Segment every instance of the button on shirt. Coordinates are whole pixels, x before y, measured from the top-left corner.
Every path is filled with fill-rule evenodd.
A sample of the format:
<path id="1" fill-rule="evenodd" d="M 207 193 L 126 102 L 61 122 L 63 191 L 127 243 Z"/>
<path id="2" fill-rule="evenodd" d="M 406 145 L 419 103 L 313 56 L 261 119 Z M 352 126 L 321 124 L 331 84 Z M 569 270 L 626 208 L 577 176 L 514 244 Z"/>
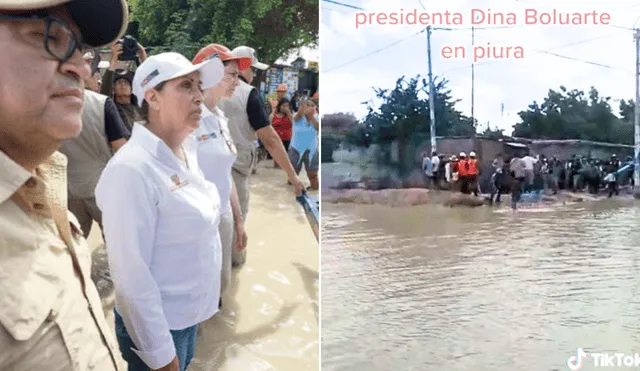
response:
<path id="1" fill-rule="evenodd" d="M 218 190 L 221 202 L 221 216 L 231 212 L 231 207 L 230 200 L 232 189 L 232 178 L 231 173 L 233 164 L 236 160 L 237 152 L 229 131 L 228 124 L 228 120 L 220 109 L 215 108 L 216 113 L 214 114 L 203 105 L 202 108 L 203 112 L 199 127 L 193 135 L 197 143 L 198 163 L 206 179 L 215 184 Z"/>
<path id="2" fill-rule="evenodd" d="M 130 140 L 116 153 L 103 172 L 96 188 L 96 200 L 103 214 L 104 231 L 111 276 L 114 283 L 117 311 L 122 317 L 128 332 L 137 348 L 136 353 L 150 368 L 155 369 L 165 366 L 175 357 L 176 353 L 170 330 L 180 330 L 197 324 L 211 317 L 217 312 L 220 292 L 221 246 L 218 230 L 220 219 L 220 200 L 215 185 L 205 180 L 198 166 L 195 143 L 184 143 L 187 160 L 186 167 L 164 142 L 140 124 L 135 124 Z"/>
<path id="3" fill-rule="evenodd" d="M 84 371 L 90 370 L 113 371 L 118 369 L 119 354 L 116 350 L 112 332 L 105 319 L 98 293 L 91 279 L 90 251 L 75 217 L 67 211 L 67 199 L 66 156 L 56 152 L 36 170 L 36 175 L 31 174 L 0 151 L 0 271 L 0 370 L 22 371 L 35 370 Z"/>

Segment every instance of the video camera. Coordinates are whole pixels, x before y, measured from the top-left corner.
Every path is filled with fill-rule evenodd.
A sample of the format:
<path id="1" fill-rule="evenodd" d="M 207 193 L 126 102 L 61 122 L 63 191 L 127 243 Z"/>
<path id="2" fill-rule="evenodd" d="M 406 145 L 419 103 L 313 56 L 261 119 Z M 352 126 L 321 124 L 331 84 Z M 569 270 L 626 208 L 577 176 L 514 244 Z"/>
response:
<path id="1" fill-rule="evenodd" d="M 138 42 L 133 36 L 129 35 L 126 35 L 116 43 L 122 45 L 122 52 L 119 56 L 118 61 L 136 61 L 138 57 Z"/>

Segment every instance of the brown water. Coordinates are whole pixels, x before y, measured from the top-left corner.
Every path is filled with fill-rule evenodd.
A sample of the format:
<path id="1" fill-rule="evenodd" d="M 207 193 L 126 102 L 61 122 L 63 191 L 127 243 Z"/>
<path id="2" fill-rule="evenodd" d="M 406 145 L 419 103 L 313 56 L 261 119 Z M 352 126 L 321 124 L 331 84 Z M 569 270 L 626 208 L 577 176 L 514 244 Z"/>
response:
<path id="1" fill-rule="evenodd" d="M 291 188 L 285 186 L 286 177 L 283 171 L 269 168 L 265 161 L 252 179 L 249 217 L 247 221 L 248 247 L 247 263 L 240 269 L 234 269 L 232 281 L 223 299 L 223 310 L 211 319 L 200 325 L 195 356 L 188 371 L 272 371 L 319 371 L 318 290 L 318 245 L 302 209 L 296 202 Z M 109 323 L 113 323 L 113 299 L 108 279 L 105 254 L 98 250 L 94 254 L 94 277 L 105 301 L 106 310 Z M 90 239 L 94 246 L 101 243 L 99 233 L 92 232 Z M 306 182 L 304 171 L 300 178 Z"/>
<path id="2" fill-rule="evenodd" d="M 496 212 L 487 207 L 476 209 L 449 209 L 432 205 L 409 208 L 326 204 L 322 207 L 322 370 L 477 370 L 507 371 L 518 370 L 567 370 L 566 361 L 580 346 L 588 352 L 639 352 L 640 345 L 640 210 L 622 201 L 605 201 L 563 207 L 551 212 Z M 581 370 L 592 369 L 592 362 Z"/>

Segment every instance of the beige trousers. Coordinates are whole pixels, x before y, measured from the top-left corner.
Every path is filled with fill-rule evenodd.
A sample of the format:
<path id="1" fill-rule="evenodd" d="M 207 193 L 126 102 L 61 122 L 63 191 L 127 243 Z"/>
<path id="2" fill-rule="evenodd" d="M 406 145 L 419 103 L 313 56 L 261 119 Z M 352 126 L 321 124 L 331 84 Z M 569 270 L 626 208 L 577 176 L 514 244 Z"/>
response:
<path id="1" fill-rule="evenodd" d="M 250 197 L 249 180 L 249 176 L 243 174 L 239 172 L 234 168 L 232 171 L 232 176 L 238 195 L 243 222 L 247 220 L 248 210 Z M 239 252 L 233 249 L 232 256 L 232 264 L 237 265 L 243 264 L 246 260 L 246 256 L 247 248 L 241 252 Z"/>

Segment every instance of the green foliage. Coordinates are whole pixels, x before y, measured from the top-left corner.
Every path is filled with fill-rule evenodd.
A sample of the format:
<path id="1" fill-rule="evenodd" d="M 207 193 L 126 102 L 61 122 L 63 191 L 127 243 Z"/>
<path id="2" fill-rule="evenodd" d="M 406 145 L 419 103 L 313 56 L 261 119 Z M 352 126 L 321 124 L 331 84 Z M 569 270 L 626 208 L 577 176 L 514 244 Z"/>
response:
<path id="1" fill-rule="evenodd" d="M 610 97 L 601 97 L 596 89 L 592 86 L 587 95 L 581 90 L 569 90 L 562 85 L 558 91 L 550 90 L 542 103 L 533 102 L 526 111 L 518 112 L 522 121 L 514 126 L 513 136 L 536 139 L 576 139 L 629 144 L 633 144 L 633 101 L 621 101 L 619 109 L 621 118 L 617 117 L 612 110 Z"/>
<path id="2" fill-rule="evenodd" d="M 312 44 L 317 46 L 319 17 L 317 0 L 129 0 L 132 11 L 132 21 L 138 24 L 138 38 L 144 46 L 163 46 L 182 53 L 190 59 L 200 47 L 210 43 L 219 43 L 231 48 L 241 45 L 247 45 L 255 48 L 261 60 L 267 63 L 272 63 L 279 58 L 287 56 L 301 47 Z"/>
<path id="3" fill-rule="evenodd" d="M 503 129 L 492 129 L 488 127 L 482 132 L 482 136 L 487 138 L 494 139 L 501 139 L 505 137 Z"/>
<path id="4" fill-rule="evenodd" d="M 415 132 L 430 134 L 430 118 L 428 90 L 428 82 L 419 76 L 406 80 L 404 76 L 397 80 L 395 89 L 375 89 L 377 98 L 382 100 L 381 105 L 376 109 L 371 103 L 367 103 L 368 113 L 364 120 L 371 143 L 381 143 L 393 141 L 397 139 L 404 141 Z M 472 135 L 475 131 L 475 125 L 470 118 L 458 111 L 454 106 L 460 101 L 452 99 L 451 92 L 446 86 L 449 81 L 437 78 L 434 82 L 435 91 L 434 102 L 436 122 L 436 135 L 441 136 L 447 136 Z M 424 92 L 425 98 L 419 96 Z"/>

